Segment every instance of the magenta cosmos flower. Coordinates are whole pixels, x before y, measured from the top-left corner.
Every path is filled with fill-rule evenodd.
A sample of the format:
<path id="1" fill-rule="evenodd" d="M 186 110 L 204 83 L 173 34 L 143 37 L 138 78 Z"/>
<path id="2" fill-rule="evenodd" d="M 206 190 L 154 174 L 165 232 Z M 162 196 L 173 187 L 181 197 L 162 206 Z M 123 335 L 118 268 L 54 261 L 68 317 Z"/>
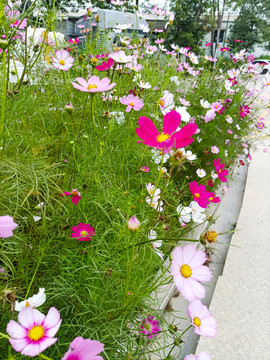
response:
<path id="1" fill-rule="evenodd" d="M 227 182 L 226 176 L 228 175 L 228 170 L 224 169 L 225 165 L 224 163 L 221 163 L 221 159 L 219 157 L 218 159 L 214 159 L 213 162 L 215 169 L 221 182 Z"/>
<path id="2" fill-rule="evenodd" d="M 205 297 L 205 288 L 199 282 L 206 282 L 210 280 L 212 276 L 210 271 L 208 267 L 203 265 L 206 261 L 206 257 L 205 253 L 201 251 L 197 251 L 195 245 L 188 245 L 183 248 L 179 247 L 175 248 L 172 254 L 171 275 L 173 276 L 174 282 L 177 288 L 181 293 L 186 300 L 192 301 L 196 299 L 201 299 Z"/>
<path id="3" fill-rule="evenodd" d="M 121 98 L 119 98 L 119 100 L 123 105 L 127 105 L 126 112 L 130 112 L 132 108 L 133 109 L 136 111 L 139 111 L 144 105 L 143 101 L 138 98 L 140 97 L 132 95 L 128 95 Z"/>
<path id="4" fill-rule="evenodd" d="M 72 85 L 78 90 L 85 92 L 93 92 L 91 93 L 97 92 L 101 92 L 110 90 L 117 84 L 115 83 L 110 84 L 110 79 L 106 77 L 101 80 L 96 76 L 93 76 L 89 78 L 88 82 L 84 79 L 79 77 L 75 79 L 79 84 L 72 82 Z"/>
<path id="5" fill-rule="evenodd" d="M 80 223 L 79 222 L 78 227 L 74 226 L 72 228 L 73 233 L 71 233 L 71 237 L 76 238 L 77 238 L 78 241 L 90 241 L 95 234 L 94 228 L 89 225 L 89 224 Z"/>
<path id="6" fill-rule="evenodd" d="M 97 69 L 99 71 L 106 71 L 110 69 L 114 64 L 114 60 L 110 58 L 109 58 L 107 62 L 106 61 L 102 62 L 102 64 L 95 67 L 95 69 Z"/>
<path id="7" fill-rule="evenodd" d="M 57 69 L 67 71 L 73 66 L 74 58 L 70 56 L 69 52 L 67 50 L 63 50 L 56 50 L 55 53 L 55 57 L 52 57 L 52 65 Z"/>
<path id="8" fill-rule="evenodd" d="M 250 107 L 248 107 L 247 105 L 243 107 L 241 105 L 240 108 L 240 117 L 242 118 L 248 115 L 250 113 L 249 109 L 250 111 Z"/>
<path id="9" fill-rule="evenodd" d="M 63 193 L 61 195 L 62 197 L 67 196 L 72 196 L 72 200 L 71 198 L 72 203 L 74 203 L 74 205 L 77 205 L 81 198 L 80 194 L 77 189 L 72 189 L 72 192 L 67 192 L 63 191 Z"/>
<path id="10" fill-rule="evenodd" d="M 198 185 L 196 181 L 191 182 L 193 183 L 189 183 L 189 188 L 193 196 L 193 200 L 197 202 L 199 206 L 204 207 L 202 208 L 207 208 L 207 206 L 209 203 L 208 197 L 209 193 L 209 192 L 206 191 L 206 187 L 203 185 L 202 184 Z"/>
<path id="11" fill-rule="evenodd" d="M 191 355 L 193 354 L 187 355 L 185 356 L 184 360 L 211 360 L 209 353 L 205 352 L 202 352 L 198 355 Z"/>
<path id="12" fill-rule="evenodd" d="M 0 216 L 0 238 L 7 238 L 13 236 L 13 230 L 17 228 L 18 224 L 16 224 L 11 216 L 7 215 L 3 216 Z"/>
<path id="13" fill-rule="evenodd" d="M 61 324 L 60 313 L 52 306 L 46 316 L 37 310 L 30 307 L 26 307 L 18 313 L 18 323 L 13 320 L 9 321 L 6 331 L 10 336 L 9 342 L 15 350 L 23 355 L 30 356 L 36 356 L 52 345 L 58 340 L 54 337 L 58 330 Z"/>
<path id="14" fill-rule="evenodd" d="M 69 43 L 76 44 L 80 43 L 80 39 L 78 38 L 70 38 L 68 41 Z"/>
<path id="15" fill-rule="evenodd" d="M 71 342 L 69 350 L 65 353 L 65 354 L 62 359 L 63 360 L 103 360 L 103 357 L 97 355 L 104 350 L 104 344 L 103 344 L 98 341 L 96 341 L 88 339 L 84 339 L 81 337 L 77 337 Z"/>
<path id="16" fill-rule="evenodd" d="M 139 331 L 147 335 L 150 339 L 154 336 L 157 336 L 157 334 L 160 330 L 159 323 L 157 320 L 155 320 L 153 316 L 148 316 L 147 319 L 144 319 L 141 326 L 140 326 L 142 330 Z"/>
<path id="17" fill-rule="evenodd" d="M 10 27 L 12 28 L 25 29 L 25 28 L 27 25 L 27 18 L 25 18 L 22 20 L 19 19 L 17 18 L 19 18 L 21 14 L 20 11 L 11 9 L 13 11 L 8 11 L 7 13 L 7 17 L 9 21 L 11 21 Z M 6 8 L 9 8 L 10 10 L 9 6 Z"/>
<path id="18" fill-rule="evenodd" d="M 154 147 L 160 150 L 163 149 L 167 152 L 173 147 L 177 149 L 179 148 L 187 146 L 194 141 L 191 137 L 195 132 L 198 128 L 196 124 L 188 124 L 181 128 L 179 131 L 175 132 L 181 122 L 181 118 L 180 114 L 173 110 L 164 116 L 162 133 L 159 133 L 154 124 L 149 118 L 144 117 L 140 117 L 138 123 L 140 127 L 135 129 L 137 134 L 143 141 L 137 141 L 138 143 L 142 142 L 142 143 L 151 147 Z"/>
<path id="19" fill-rule="evenodd" d="M 213 337 L 217 334 L 217 330 L 216 321 L 212 316 L 207 307 L 202 304 L 200 300 L 194 300 L 188 305 L 187 310 L 188 316 L 190 317 L 192 324 L 194 327 L 194 332 L 199 335 L 207 337 Z"/>
<path id="20" fill-rule="evenodd" d="M 151 169 L 146 166 L 141 166 L 140 171 L 141 169 L 141 171 L 146 173 L 150 171 L 150 170 Z"/>
<path id="21" fill-rule="evenodd" d="M 208 195 L 208 200 L 213 203 L 219 203 L 221 201 L 219 197 L 215 196 L 215 193 L 214 192 L 210 192 L 206 191 L 206 192 Z"/>

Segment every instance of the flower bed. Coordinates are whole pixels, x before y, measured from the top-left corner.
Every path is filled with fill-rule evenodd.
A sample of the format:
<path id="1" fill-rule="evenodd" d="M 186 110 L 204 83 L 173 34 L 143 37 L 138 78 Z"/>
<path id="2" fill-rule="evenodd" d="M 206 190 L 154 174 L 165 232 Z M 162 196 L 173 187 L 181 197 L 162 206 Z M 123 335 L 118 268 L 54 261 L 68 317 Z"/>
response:
<path id="1" fill-rule="evenodd" d="M 19 14 L 15 6 L 2 9 L 4 23 L 1 43 L 1 103 L 0 124 L 2 177 L 0 187 L 1 287 L 1 332 L 0 353 L 18 359 L 33 356 L 49 359 L 117 359 L 146 358 L 149 341 L 155 346 L 158 333 L 169 334 L 173 328 L 162 319 L 162 308 L 157 309 L 149 299 L 153 291 L 165 284 L 173 281 L 181 293 L 190 303 L 187 311 L 193 331 L 204 336 L 214 336 L 216 332 L 215 320 L 202 303 L 205 293 L 203 284 L 212 278 L 204 254 L 186 234 L 208 220 L 205 209 L 221 201 L 216 192 L 225 193 L 231 164 L 244 165 L 251 159 L 247 144 L 240 140 L 255 127 L 262 128 L 263 119 L 256 120 L 256 109 L 251 106 L 258 95 L 252 84 L 258 73 L 253 64 L 243 65 L 250 59 L 244 51 L 234 54 L 228 68 L 223 68 L 223 57 L 217 60 L 196 56 L 190 49 L 171 44 L 172 52 L 161 43 L 162 33 L 154 46 L 149 39 L 123 36 L 121 48 L 101 48 L 98 25 L 94 36 L 88 36 L 82 47 L 77 39 L 60 44 L 55 33 L 51 39 L 46 29 L 39 39 L 29 27 L 25 31 L 32 8 L 24 15 Z M 170 274 L 166 279 L 155 276 L 163 267 L 164 259 L 168 263 Z M 264 86 L 270 85 L 269 77 L 263 79 Z M 172 15 L 165 30 L 170 31 Z M 181 345 L 179 332 L 177 346 Z"/>

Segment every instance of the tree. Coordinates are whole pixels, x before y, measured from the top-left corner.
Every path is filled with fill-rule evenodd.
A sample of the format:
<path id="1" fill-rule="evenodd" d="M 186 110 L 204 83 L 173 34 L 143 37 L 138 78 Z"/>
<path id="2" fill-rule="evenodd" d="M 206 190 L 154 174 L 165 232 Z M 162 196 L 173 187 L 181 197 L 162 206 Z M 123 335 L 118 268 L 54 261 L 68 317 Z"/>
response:
<path id="1" fill-rule="evenodd" d="M 253 51 L 256 44 L 265 44 L 266 49 L 270 50 L 270 4 L 269 0 L 254 1 L 248 0 L 243 1 L 245 2 L 238 2 L 237 6 L 240 5 L 240 10 L 239 15 L 232 26 L 230 30 L 230 35 L 228 39 L 228 44 L 233 50 L 237 45 L 237 49 L 245 48 L 249 51 Z M 234 41 L 235 39 L 244 41 L 240 43 Z"/>
<path id="2" fill-rule="evenodd" d="M 175 13 L 175 18 L 170 32 L 168 36 L 168 40 L 180 46 L 187 47 L 191 47 L 193 52 L 199 52 L 205 34 L 210 31 L 209 19 L 208 10 L 209 10 L 211 1 L 207 0 L 193 0 L 189 1 L 183 0 L 173 0 L 171 3 L 171 11 Z"/>

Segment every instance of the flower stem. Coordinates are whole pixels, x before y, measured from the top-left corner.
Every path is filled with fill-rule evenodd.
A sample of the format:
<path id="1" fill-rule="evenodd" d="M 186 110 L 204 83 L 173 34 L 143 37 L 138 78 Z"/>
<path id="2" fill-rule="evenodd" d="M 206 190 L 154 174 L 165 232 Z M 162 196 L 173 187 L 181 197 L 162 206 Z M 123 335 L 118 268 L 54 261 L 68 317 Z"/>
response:
<path id="1" fill-rule="evenodd" d="M 6 93 L 7 89 L 6 68 L 6 58 L 5 49 L 2 54 L 3 58 L 3 96 L 1 112 L 0 123 L 0 138 L 1 140 L 2 136 L 4 125 L 5 109 L 6 105 Z"/>
<path id="2" fill-rule="evenodd" d="M 1 332 L 0 333 L 0 338 L 10 339 L 10 337 L 8 335 L 4 334 Z"/>

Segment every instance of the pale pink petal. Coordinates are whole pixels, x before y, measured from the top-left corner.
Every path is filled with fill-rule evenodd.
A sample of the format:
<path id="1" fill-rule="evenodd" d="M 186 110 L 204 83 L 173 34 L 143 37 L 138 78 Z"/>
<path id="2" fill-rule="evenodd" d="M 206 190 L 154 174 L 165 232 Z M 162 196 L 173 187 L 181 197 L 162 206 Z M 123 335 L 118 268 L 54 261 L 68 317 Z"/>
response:
<path id="1" fill-rule="evenodd" d="M 190 258 L 189 264 L 192 268 L 193 269 L 204 264 L 206 260 L 206 256 L 205 253 L 201 251 L 197 251 L 195 255 L 194 255 L 191 260 Z"/>
<path id="2" fill-rule="evenodd" d="M 34 323 L 33 312 L 33 308 L 31 307 L 26 307 L 20 311 L 18 315 L 18 319 L 19 323 L 25 328 L 28 329 L 32 328 L 32 327 Z"/>
<path id="3" fill-rule="evenodd" d="M 191 258 L 192 259 L 195 255 L 197 250 L 195 245 L 188 245 L 183 248 L 183 256 L 182 254 L 183 263 L 186 264 L 190 265 Z"/>
<path id="4" fill-rule="evenodd" d="M 212 276 L 210 269 L 206 266 L 201 266 L 194 269 L 192 267 L 192 279 L 203 282 L 206 282 L 210 280 Z"/>
<path id="5" fill-rule="evenodd" d="M 29 342 L 28 342 L 26 338 L 21 338 L 23 339 L 9 339 L 10 344 L 11 344 L 15 351 L 20 352 L 27 346 Z"/>
<path id="6" fill-rule="evenodd" d="M 77 77 L 76 80 L 81 86 L 87 89 L 88 85 L 89 85 L 87 81 L 83 78 L 79 77 Z"/>
<path id="7" fill-rule="evenodd" d="M 46 331 L 49 329 L 54 328 L 59 323 L 60 319 L 60 314 L 58 310 L 56 308 L 52 307 L 49 310 L 49 311 L 44 320 L 42 325 Z"/>
<path id="8" fill-rule="evenodd" d="M 17 339 L 23 338 L 27 336 L 29 331 L 22 326 L 16 322 L 12 320 L 11 319 L 7 325 L 6 331 L 12 338 Z"/>
<path id="9" fill-rule="evenodd" d="M 35 356 L 42 352 L 50 346 L 54 344 L 57 340 L 56 338 L 43 338 L 43 339 L 37 342 L 32 341 L 30 344 L 25 347 L 21 353 L 23 355 L 31 356 Z"/>

